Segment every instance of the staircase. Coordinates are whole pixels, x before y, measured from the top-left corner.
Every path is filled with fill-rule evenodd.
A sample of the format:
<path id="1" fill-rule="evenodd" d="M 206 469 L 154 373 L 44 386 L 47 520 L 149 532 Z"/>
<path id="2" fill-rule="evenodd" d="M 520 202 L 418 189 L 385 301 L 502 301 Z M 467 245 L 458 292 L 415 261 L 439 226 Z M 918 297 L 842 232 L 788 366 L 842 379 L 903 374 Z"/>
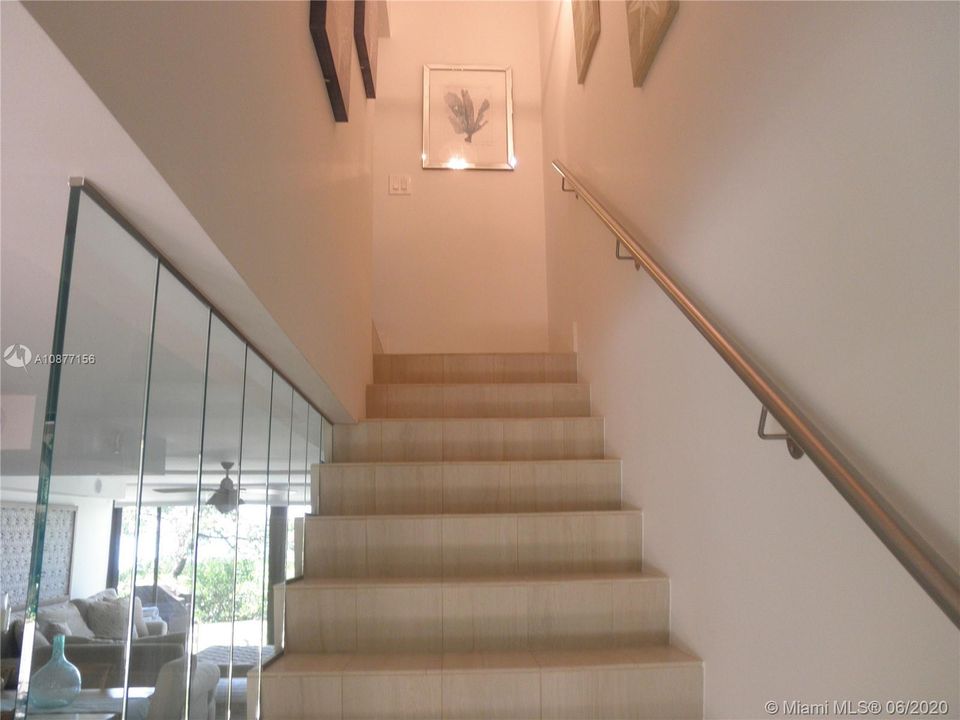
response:
<path id="1" fill-rule="evenodd" d="M 261 691 L 262 716 L 268 719 L 309 718 L 601 719 L 702 717 L 702 661 L 669 645 L 669 580 L 641 568 L 641 511 L 621 505 L 620 461 L 604 458 L 603 418 L 590 417 L 589 385 L 579 383 L 575 354 L 498 355 L 376 355 L 374 384 L 367 388 L 367 421 L 334 427 L 333 463 L 314 467 L 314 515 L 305 518 L 304 578 L 286 584 L 285 653 L 264 667 Z"/>

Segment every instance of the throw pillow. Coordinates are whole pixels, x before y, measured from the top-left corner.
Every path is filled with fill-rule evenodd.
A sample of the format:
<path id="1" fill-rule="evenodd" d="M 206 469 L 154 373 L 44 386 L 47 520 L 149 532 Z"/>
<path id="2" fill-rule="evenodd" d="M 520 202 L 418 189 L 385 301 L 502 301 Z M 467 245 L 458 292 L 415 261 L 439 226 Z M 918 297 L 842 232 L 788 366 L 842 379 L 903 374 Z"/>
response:
<path id="1" fill-rule="evenodd" d="M 68 602 L 38 608 L 37 617 L 38 623 L 60 623 L 65 625 L 70 629 L 70 634 L 85 637 L 93 637 L 94 633 L 84 620 L 76 606 Z"/>
<path id="2" fill-rule="evenodd" d="M 129 606 L 127 598 L 115 600 L 103 600 L 92 603 L 88 606 L 87 617 L 90 628 L 96 637 L 122 640 L 126 638 L 129 613 Z M 133 637 L 137 637 L 135 629 Z"/>
<path id="3" fill-rule="evenodd" d="M 70 629 L 65 623 L 59 622 L 38 622 L 37 627 L 40 636 L 45 636 L 46 639 L 51 640 L 58 635 L 64 635 L 66 638 L 72 636 Z"/>

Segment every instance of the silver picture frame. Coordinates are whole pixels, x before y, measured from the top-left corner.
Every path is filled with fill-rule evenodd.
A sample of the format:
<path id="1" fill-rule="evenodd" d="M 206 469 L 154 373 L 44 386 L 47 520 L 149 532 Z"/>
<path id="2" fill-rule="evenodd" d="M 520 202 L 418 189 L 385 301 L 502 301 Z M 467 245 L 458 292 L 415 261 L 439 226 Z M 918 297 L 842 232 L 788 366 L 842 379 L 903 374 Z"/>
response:
<path id="1" fill-rule="evenodd" d="M 423 107 L 422 168 L 427 169 L 470 170 L 514 170 L 517 164 L 514 145 L 513 120 L 512 71 L 511 67 L 475 65 L 428 64 L 423 66 Z"/>

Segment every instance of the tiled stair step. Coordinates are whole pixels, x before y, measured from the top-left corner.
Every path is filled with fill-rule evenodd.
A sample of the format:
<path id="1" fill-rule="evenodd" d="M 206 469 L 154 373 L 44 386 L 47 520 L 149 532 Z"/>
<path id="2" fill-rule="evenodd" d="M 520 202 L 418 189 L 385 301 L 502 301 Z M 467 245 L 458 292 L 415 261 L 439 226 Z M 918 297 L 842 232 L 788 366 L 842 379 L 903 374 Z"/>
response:
<path id="1" fill-rule="evenodd" d="M 577 510 L 613 510 L 621 508 L 621 461 L 614 459 L 596 460 L 443 462 L 327 464 L 313 466 L 313 494 L 316 504 L 312 512 L 322 515 L 374 515 L 397 514 L 534 512 Z"/>
<path id="2" fill-rule="evenodd" d="M 669 582 L 664 576 L 635 573 L 606 573 L 473 578 L 380 578 L 301 580 L 287 584 L 285 613 L 288 626 L 297 630 L 286 637 L 286 650 L 296 653 L 464 652 L 514 650 L 545 650 L 607 648 L 667 643 L 669 634 Z"/>
<path id="3" fill-rule="evenodd" d="M 354 424 L 337 424 L 333 430 L 333 460 L 337 462 L 379 462 L 412 461 L 584 459 L 601 459 L 604 455 L 604 422 L 602 417 L 576 417 L 572 418 L 494 419 L 395 419 L 369 420 Z"/>
<path id="4" fill-rule="evenodd" d="M 703 672 L 701 660 L 668 645 L 606 650 L 375 655 L 349 655 L 284 654 L 268 666 L 263 674 L 261 696 L 266 720 L 337 720 L 415 718 L 439 718 L 463 720 L 656 720 L 702 718 Z"/>
<path id="5" fill-rule="evenodd" d="M 642 513 L 638 510 L 530 513 L 332 517 L 308 515 L 305 519 L 304 577 L 437 577 L 580 572 L 623 572 L 641 570 Z"/>
<path id="6" fill-rule="evenodd" d="M 514 383 L 468 384 L 380 384 L 368 385 L 366 391 L 366 412 L 368 418 L 468 418 L 479 417 L 498 418 L 521 417 L 573 417 L 590 415 L 590 387 L 587 383 L 536 383 L 518 384 Z"/>
<path id="7" fill-rule="evenodd" d="M 577 356 L 571 353 L 536 353 L 532 354 L 393 354 L 373 355 L 374 383 L 532 383 L 549 382 L 564 383 L 577 382 Z"/>

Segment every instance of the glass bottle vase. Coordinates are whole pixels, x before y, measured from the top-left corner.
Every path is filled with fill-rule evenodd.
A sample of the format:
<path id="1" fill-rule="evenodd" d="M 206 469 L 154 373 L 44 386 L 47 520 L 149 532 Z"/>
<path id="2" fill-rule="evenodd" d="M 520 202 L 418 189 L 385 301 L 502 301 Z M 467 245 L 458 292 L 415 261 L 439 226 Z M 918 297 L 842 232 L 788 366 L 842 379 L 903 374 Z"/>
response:
<path id="1" fill-rule="evenodd" d="M 47 663 L 33 674 L 30 680 L 29 693 L 29 708 L 46 709 L 64 707 L 74 700 L 81 690 L 81 677 L 78 668 L 67 660 L 64 653 L 65 639 L 64 635 L 60 634 L 53 637 L 51 657 Z"/>

